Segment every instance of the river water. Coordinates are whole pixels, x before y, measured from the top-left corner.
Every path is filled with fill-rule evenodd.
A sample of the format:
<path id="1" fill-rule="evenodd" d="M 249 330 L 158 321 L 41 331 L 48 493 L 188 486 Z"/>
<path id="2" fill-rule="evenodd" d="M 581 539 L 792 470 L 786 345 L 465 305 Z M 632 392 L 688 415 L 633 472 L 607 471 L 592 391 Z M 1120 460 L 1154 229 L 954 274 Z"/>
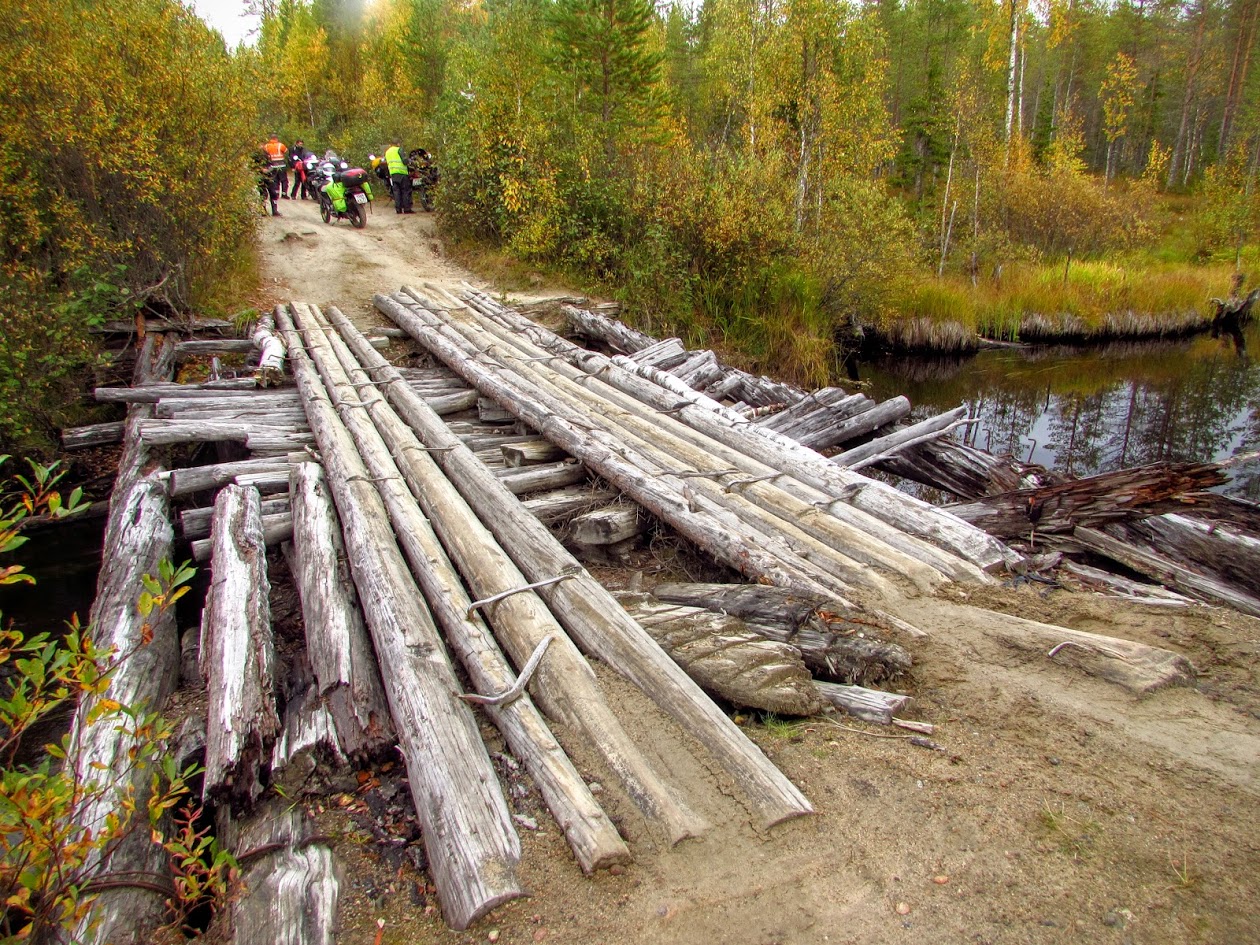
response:
<path id="1" fill-rule="evenodd" d="M 1009 454 L 1078 477 L 1158 461 L 1224 461 L 1260 450 L 1260 335 L 1260 323 L 1253 323 L 1240 341 L 1203 335 L 1171 342 L 1125 342 L 1090 348 L 1052 347 L 988 349 L 964 358 L 891 355 L 855 366 L 858 378 L 868 384 L 867 393 L 881 400 L 903 393 L 911 400 L 917 418 L 966 404 L 976 422 L 965 434 L 968 443 L 990 451 Z M 1260 461 L 1241 459 L 1226 472 L 1231 479 L 1220 491 L 1260 502 Z"/>

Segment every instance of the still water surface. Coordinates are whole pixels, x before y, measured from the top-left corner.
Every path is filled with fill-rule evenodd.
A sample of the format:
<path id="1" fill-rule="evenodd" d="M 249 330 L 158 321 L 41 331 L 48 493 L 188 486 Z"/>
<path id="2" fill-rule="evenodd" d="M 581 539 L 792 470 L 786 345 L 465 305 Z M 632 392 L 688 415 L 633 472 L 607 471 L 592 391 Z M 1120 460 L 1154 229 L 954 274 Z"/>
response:
<path id="1" fill-rule="evenodd" d="M 920 417 L 967 404 L 976 422 L 965 435 L 977 447 L 1014 456 L 1078 477 L 1156 461 L 1222 461 L 1260 450 L 1260 322 L 1248 327 L 1242 350 L 1228 337 L 1213 339 L 1208 334 L 1173 342 L 1130 342 L 1086 349 L 1063 347 L 986 350 L 967 358 L 890 356 L 857 366 L 858 378 L 870 384 L 869 395 L 882 399 L 904 393 Z M 1260 502 L 1260 460 L 1242 460 L 1228 470 L 1230 481 L 1221 491 Z"/>

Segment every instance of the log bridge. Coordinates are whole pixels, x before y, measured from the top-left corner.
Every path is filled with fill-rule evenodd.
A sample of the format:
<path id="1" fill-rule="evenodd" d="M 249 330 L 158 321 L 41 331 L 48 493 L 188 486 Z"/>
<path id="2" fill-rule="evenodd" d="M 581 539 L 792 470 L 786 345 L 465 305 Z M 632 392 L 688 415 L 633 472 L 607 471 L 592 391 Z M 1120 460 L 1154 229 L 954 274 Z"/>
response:
<path id="1" fill-rule="evenodd" d="M 340 310 L 293 302 L 262 319 L 253 338 L 268 388 L 246 378 L 175 384 L 174 364 L 218 349 L 147 335 L 131 386 L 100 387 L 97 400 L 129 405 L 93 622 L 120 651 L 145 654 L 120 665 L 103 697 L 161 706 L 181 672 L 207 687 L 202 794 L 216 812 L 223 841 L 243 854 L 262 849 L 248 892 L 231 905 L 235 940 L 331 942 L 340 880 L 334 856 L 296 807 L 276 803 L 333 770 L 400 752 L 422 832 L 425 860 L 447 924 L 458 930 L 522 894 L 516 824 L 484 737 L 490 727 L 530 776 L 586 874 L 637 856 L 590 786 L 605 782 L 655 839 L 677 845 L 712 829 L 703 808 L 721 795 L 760 830 L 812 813 L 811 803 L 730 718 L 731 704 L 798 716 L 839 709 L 873 722 L 896 723 L 911 701 L 889 687 L 911 666 L 916 642 L 933 631 L 902 618 L 902 604 L 956 583 L 990 584 L 1029 572 L 1029 558 L 979 524 L 1008 521 L 1001 504 L 950 511 L 918 501 L 859 470 L 919 453 L 965 498 L 1004 493 L 994 483 L 1038 489 L 1062 484 L 963 449 L 942 436 L 965 418 L 955 413 L 910 424 L 904 397 L 881 404 L 834 389 L 809 393 L 722 366 L 713 354 L 642 336 L 593 311 L 566 309 L 576 335 L 599 341 L 603 354 L 555 334 L 469 285 L 458 296 L 426 285 L 373 299 L 394 327 L 375 336 L 409 339 L 431 366 L 398 368 Z M 970 608 L 966 618 L 998 642 L 1140 694 L 1190 678 L 1190 664 L 1170 651 Z M 179 636 L 172 619 L 151 627 L 133 604 L 158 558 L 186 553 L 209 569 L 201 625 Z M 674 723 L 702 769 L 722 783 L 701 802 L 652 749 L 652 734 L 622 725 L 606 674 L 618 674 Z M 117 883 L 100 900 L 84 941 L 141 941 L 161 914 L 160 886 Z M 704 561 L 713 583 L 646 582 L 643 546 L 659 540 Z M 81 770 L 125 769 L 126 746 L 82 707 Z M 1078 492 L 1059 490 L 1054 521 L 1083 548 L 1125 543 L 1116 521 L 1070 522 Z M 279 581 L 297 589 L 301 614 L 300 644 L 276 639 L 269 589 Z M 164 863 L 142 844 L 113 851 L 106 873 L 162 872 Z M 607 588 L 586 565 L 617 563 L 629 578 Z M 1203 544 L 1210 537 L 1180 519 L 1174 526 Z M 70 430 L 68 442 L 100 442 Z"/>

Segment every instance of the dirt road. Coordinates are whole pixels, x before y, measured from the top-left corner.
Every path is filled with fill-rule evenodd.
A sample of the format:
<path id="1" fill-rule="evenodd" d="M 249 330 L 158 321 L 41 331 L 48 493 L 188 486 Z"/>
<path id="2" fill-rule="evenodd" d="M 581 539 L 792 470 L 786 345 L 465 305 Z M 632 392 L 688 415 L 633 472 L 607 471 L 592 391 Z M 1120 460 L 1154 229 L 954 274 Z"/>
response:
<path id="1" fill-rule="evenodd" d="M 581 766 L 632 845 L 636 861 L 625 869 L 584 878 L 532 790 L 514 800 L 518 813 L 537 819 L 539 830 L 523 830 L 523 877 L 533 897 L 508 904 L 463 934 L 443 927 L 430 890 L 391 840 L 374 839 L 371 825 L 396 808 L 400 771 L 380 771 L 320 810 L 346 866 L 341 943 L 395 943 L 693 943 L 697 945 L 796 945 L 800 943 L 1218 943 L 1230 945 L 1260 941 L 1256 904 L 1260 847 L 1260 621 L 1208 607 L 1179 611 L 1123 604 L 1087 594 L 1009 584 L 991 589 L 952 588 L 947 599 L 920 597 L 899 602 L 899 613 L 932 634 L 912 647 L 918 667 L 902 686 L 916 698 L 917 717 L 936 726 L 931 748 L 914 744 L 906 734 L 855 722 L 744 720 L 748 732 L 813 801 L 818 814 L 762 832 L 754 828 L 721 775 L 696 761 L 683 734 L 608 672 L 602 675 L 631 731 L 650 732 L 651 749 L 714 827 L 707 836 L 670 849 L 592 762 Z M 381 323 L 368 304 L 372 293 L 428 280 L 451 286 L 470 276 L 444 258 L 432 217 L 377 211 L 363 231 L 321 224 L 313 204 L 290 201 L 261 227 L 265 283 L 276 297 L 336 304 L 365 325 Z M 1048 659 L 1007 650 L 965 620 L 966 604 L 1167 647 L 1187 655 L 1200 672 L 1197 684 L 1139 698 Z M 649 584 L 680 575 L 658 552 L 636 562 Z M 610 571 L 605 581 L 614 586 L 627 575 Z"/>

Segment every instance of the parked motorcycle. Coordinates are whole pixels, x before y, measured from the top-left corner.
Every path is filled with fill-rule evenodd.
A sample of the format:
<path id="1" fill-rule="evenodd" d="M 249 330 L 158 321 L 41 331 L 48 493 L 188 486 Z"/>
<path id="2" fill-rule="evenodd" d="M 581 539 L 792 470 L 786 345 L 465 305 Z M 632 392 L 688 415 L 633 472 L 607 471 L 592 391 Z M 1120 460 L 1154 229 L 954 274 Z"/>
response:
<path id="1" fill-rule="evenodd" d="M 365 228 L 367 209 L 373 198 L 367 171 L 360 168 L 351 168 L 343 161 L 337 160 L 335 154 L 330 153 L 316 166 L 312 180 L 319 194 L 321 219 L 327 224 L 339 219 L 347 219 L 357 229 Z"/>
<path id="2" fill-rule="evenodd" d="M 416 148 L 408 153 L 406 164 L 412 179 L 413 193 L 418 199 L 424 210 L 432 212 L 434 208 L 433 191 L 440 178 L 439 168 L 430 155 L 424 148 Z"/>

